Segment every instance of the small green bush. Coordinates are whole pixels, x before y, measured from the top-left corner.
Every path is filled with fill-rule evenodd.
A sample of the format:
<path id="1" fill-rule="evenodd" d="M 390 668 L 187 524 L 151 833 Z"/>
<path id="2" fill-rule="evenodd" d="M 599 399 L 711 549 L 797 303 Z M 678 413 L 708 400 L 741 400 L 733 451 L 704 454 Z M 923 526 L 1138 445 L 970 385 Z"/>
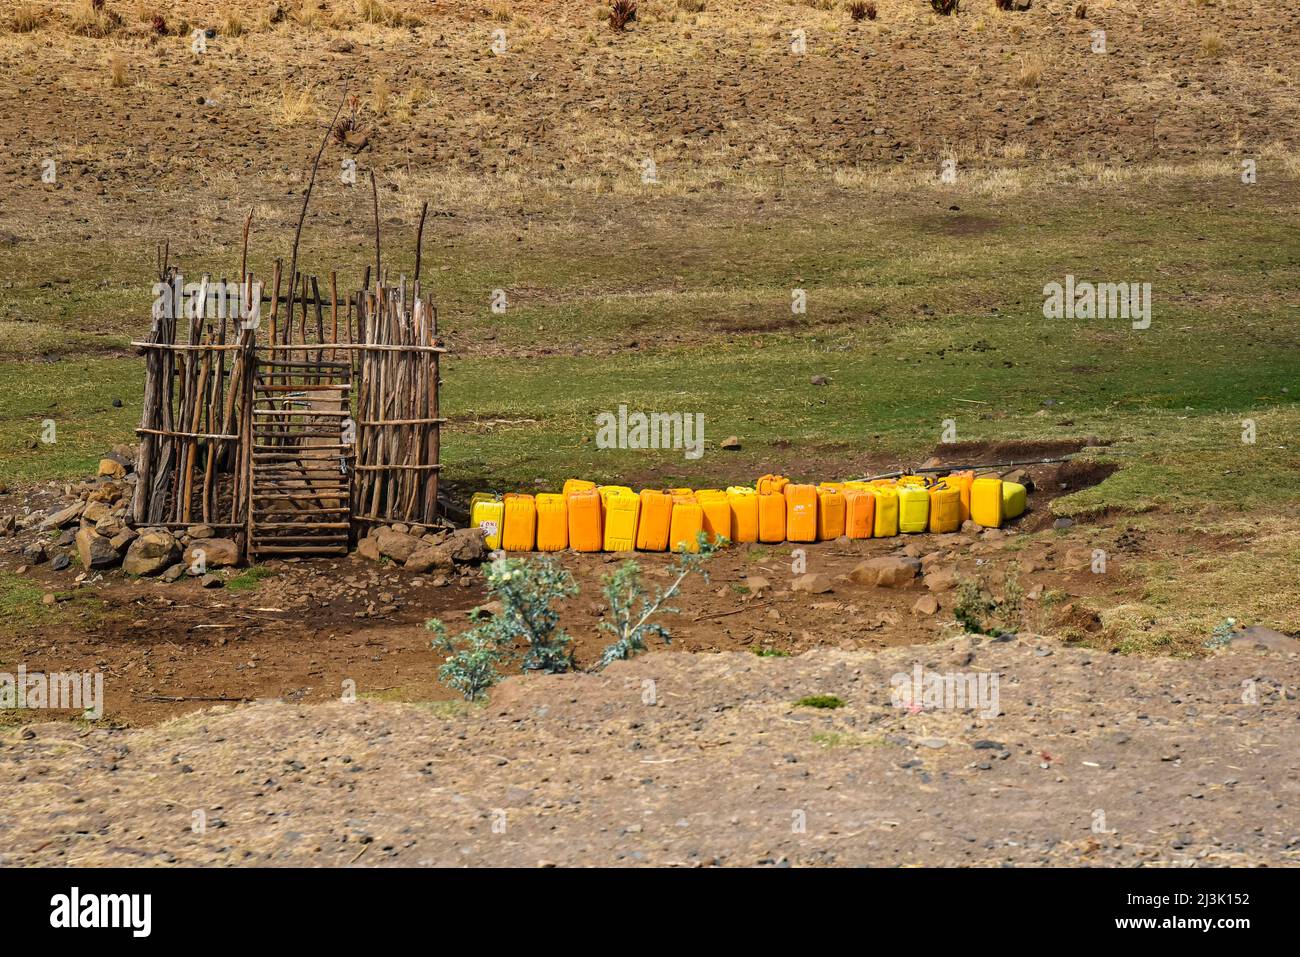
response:
<path id="1" fill-rule="evenodd" d="M 809 707 L 821 709 L 836 709 L 845 706 L 845 701 L 834 695 L 812 695 L 800 699 L 794 704 L 799 707 Z"/>

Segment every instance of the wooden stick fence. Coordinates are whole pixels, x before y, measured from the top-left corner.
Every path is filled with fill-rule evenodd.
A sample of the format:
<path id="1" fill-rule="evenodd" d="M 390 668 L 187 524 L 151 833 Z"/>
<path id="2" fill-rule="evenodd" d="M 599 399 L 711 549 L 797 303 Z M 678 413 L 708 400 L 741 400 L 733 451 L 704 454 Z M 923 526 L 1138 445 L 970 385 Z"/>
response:
<path id="1" fill-rule="evenodd" d="M 418 281 L 408 303 L 406 282 L 340 299 L 336 273 L 329 273 L 326 297 L 316 275 L 282 276 L 278 261 L 271 288 L 263 293 L 247 272 L 239 285 L 241 309 L 233 316 L 211 308 L 207 276 L 196 292 L 157 314 L 149 338 L 135 343 L 145 358 L 145 384 L 131 521 L 138 527 L 181 528 L 201 522 L 236 540 L 242 553 L 251 555 L 338 554 L 351 544 L 355 522 L 436 525 L 440 446 L 439 355 L 436 308 L 420 295 Z M 171 284 L 177 276 L 160 252 L 161 281 Z M 270 306 L 265 320 L 246 321 L 255 304 Z"/>

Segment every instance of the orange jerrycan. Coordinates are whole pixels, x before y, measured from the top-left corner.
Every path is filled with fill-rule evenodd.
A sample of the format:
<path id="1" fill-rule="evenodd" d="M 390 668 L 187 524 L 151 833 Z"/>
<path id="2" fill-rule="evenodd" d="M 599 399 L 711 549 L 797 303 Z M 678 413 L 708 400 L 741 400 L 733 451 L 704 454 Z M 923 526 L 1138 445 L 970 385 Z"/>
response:
<path id="1" fill-rule="evenodd" d="M 971 518 L 970 509 L 971 498 L 970 497 L 971 489 L 974 479 L 974 470 L 964 470 L 951 473 L 944 479 L 946 485 L 958 489 L 960 505 L 960 521 L 964 522 Z"/>
<path id="2" fill-rule="evenodd" d="M 1002 482 L 1000 478 L 992 477 L 980 477 L 973 481 L 970 494 L 970 511 L 972 520 L 982 526 L 996 528 L 1002 524 L 1003 512 Z"/>
<path id="3" fill-rule="evenodd" d="M 645 551 L 664 551 L 668 548 L 673 504 L 672 498 L 667 492 L 647 489 L 640 492 L 640 515 L 637 529 L 636 548 Z"/>
<path id="4" fill-rule="evenodd" d="M 812 542 L 816 540 L 817 530 L 818 497 L 815 486 L 804 484 L 787 484 L 784 489 L 787 507 L 786 522 L 786 539 L 793 542 Z"/>
<path id="5" fill-rule="evenodd" d="M 508 551 L 531 551 L 535 548 L 536 522 L 536 508 L 534 496 L 526 493 L 511 493 L 504 496 L 504 527 L 502 535 L 502 548 Z"/>
<path id="6" fill-rule="evenodd" d="M 874 509 L 874 516 L 873 537 L 891 537 L 898 534 L 898 521 L 899 505 L 898 490 L 890 485 L 877 485 L 872 492 L 875 498 Z"/>
<path id="7" fill-rule="evenodd" d="M 601 498 L 595 487 L 573 492 L 566 496 L 567 503 L 570 547 L 579 552 L 596 552 L 601 550 L 603 543 L 602 512 Z"/>
<path id="8" fill-rule="evenodd" d="M 631 551 L 635 548 L 637 527 L 640 507 L 640 497 L 629 489 L 621 487 L 605 487 L 602 497 L 604 508 L 604 551 Z"/>
<path id="9" fill-rule="evenodd" d="M 873 531 L 876 498 L 872 492 L 861 489 L 848 488 L 843 494 L 845 501 L 845 534 L 852 539 L 863 539 L 872 537 Z"/>
<path id="10" fill-rule="evenodd" d="M 483 531 L 485 543 L 490 550 L 495 550 L 501 547 L 502 530 L 504 514 L 504 504 L 501 500 L 493 498 L 479 499 L 472 507 L 471 514 L 471 526 L 479 528 Z"/>
<path id="11" fill-rule="evenodd" d="M 1025 510 L 1027 506 L 1027 489 L 1024 484 L 1003 480 L 1002 484 L 1003 514 L 1003 519 L 1007 520 L 1019 517 Z"/>
<path id="12" fill-rule="evenodd" d="M 720 490 L 708 489 L 696 491 L 695 496 L 703 511 L 703 530 L 708 534 L 710 543 L 715 543 L 720 538 L 731 538 L 731 510 L 727 494 Z"/>
<path id="13" fill-rule="evenodd" d="M 756 495 L 758 503 L 759 541 L 765 543 L 779 543 L 785 541 L 786 531 L 786 517 L 787 505 L 783 492 L 765 492 L 759 491 Z"/>
<path id="14" fill-rule="evenodd" d="M 934 533 L 947 533 L 956 531 L 961 527 L 959 490 L 941 482 L 931 487 L 929 491 L 930 499 L 929 532 Z"/>
<path id="15" fill-rule="evenodd" d="M 789 483 L 788 478 L 779 475 L 771 474 L 760 477 L 755 486 L 758 494 L 763 494 L 782 493 L 784 489 Z"/>
<path id="16" fill-rule="evenodd" d="M 596 484 L 587 480 L 575 479 L 567 479 L 562 489 L 562 493 L 566 496 L 574 492 L 583 491 L 597 488 Z"/>
<path id="17" fill-rule="evenodd" d="M 823 484 L 817 491 L 818 500 L 817 537 L 819 541 L 834 540 L 844 535 L 846 527 L 846 498 L 840 490 Z"/>
<path id="18" fill-rule="evenodd" d="M 670 549 L 675 552 L 682 551 L 699 552 L 698 536 L 703 529 L 703 509 L 693 496 L 674 496 L 670 527 Z"/>
<path id="19" fill-rule="evenodd" d="M 568 513 L 565 495 L 554 493 L 541 493 L 536 496 L 536 546 L 539 551 L 558 551 L 568 547 Z"/>
<path id="20" fill-rule="evenodd" d="M 731 515 L 730 530 L 730 537 L 733 542 L 748 543 L 758 542 L 759 536 L 759 497 L 753 488 L 733 486 L 727 489 L 727 497 Z"/>
<path id="21" fill-rule="evenodd" d="M 929 519 L 929 493 L 923 484 L 905 483 L 898 486 L 897 491 L 899 507 L 898 516 L 898 526 L 901 533 L 917 533 L 926 531 Z"/>

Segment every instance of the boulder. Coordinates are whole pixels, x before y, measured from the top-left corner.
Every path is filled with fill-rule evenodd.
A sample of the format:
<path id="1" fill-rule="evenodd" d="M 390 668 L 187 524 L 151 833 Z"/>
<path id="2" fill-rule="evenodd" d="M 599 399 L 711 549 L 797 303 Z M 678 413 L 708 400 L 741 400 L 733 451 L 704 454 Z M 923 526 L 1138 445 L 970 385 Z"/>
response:
<path id="1" fill-rule="evenodd" d="M 111 458 L 102 458 L 99 463 L 96 475 L 113 479 L 118 479 L 126 477 L 127 470 L 124 464 Z"/>
<path id="2" fill-rule="evenodd" d="M 92 528 L 83 528 L 77 533 L 75 541 L 79 557 L 84 568 L 88 570 L 112 567 L 120 560 L 119 554 L 112 546 L 110 539 L 101 535 Z"/>
<path id="3" fill-rule="evenodd" d="M 114 549 L 120 553 L 127 549 L 131 543 L 138 537 L 138 533 L 129 528 L 124 528 L 111 538 L 111 543 Z"/>
<path id="4" fill-rule="evenodd" d="M 377 538 L 369 536 L 360 541 L 356 549 L 356 554 L 363 558 L 373 561 L 378 561 L 380 557 Z"/>
<path id="5" fill-rule="evenodd" d="M 942 592 L 950 590 L 957 586 L 958 578 L 956 571 L 951 568 L 937 568 L 925 575 L 923 583 L 926 588 L 933 592 Z"/>
<path id="6" fill-rule="evenodd" d="M 406 570 L 419 573 L 424 573 L 436 568 L 452 568 L 454 564 L 450 547 L 444 544 L 434 544 L 423 540 L 406 560 L 403 566 Z"/>
<path id="7" fill-rule="evenodd" d="M 211 526 L 203 524 L 198 524 L 187 527 L 185 534 L 192 539 L 206 539 L 215 537 L 215 531 Z"/>
<path id="8" fill-rule="evenodd" d="M 239 562 L 238 547 L 234 541 L 221 538 L 204 538 L 190 545 L 184 552 L 183 560 L 185 564 L 191 566 L 195 564 L 201 556 L 203 560 L 202 565 L 205 571 L 209 569 L 234 566 Z"/>
<path id="9" fill-rule="evenodd" d="M 733 435 L 726 438 L 719 445 L 720 449 L 737 451 L 741 449 L 742 445 L 738 437 Z"/>
<path id="10" fill-rule="evenodd" d="M 749 575 L 745 580 L 746 587 L 754 594 L 758 594 L 771 589 L 771 581 L 765 577 L 761 576 Z"/>
<path id="11" fill-rule="evenodd" d="M 920 562 L 914 558 L 898 555 L 892 555 L 871 559 L 863 562 L 854 568 L 850 575 L 852 581 L 861 585 L 871 585 L 883 587 L 900 587 L 906 585 L 916 578 L 920 571 Z"/>
<path id="12" fill-rule="evenodd" d="M 62 528 L 71 524 L 80 518 L 85 508 L 85 502 L 77 501 L 63 509 L 50 515 L 43 520 L 37 528 L 42 531 L 57 528 Z"/>
<path id="13" fill-rule="evenodd" d="M 823 574 L 807 573 L 795 579 L 791 585 L 791 591 L 806 592 L 814 594 L 820 594 L 832 591 L 832 584 L 829 578 Z"/>
<path id="14" fill-rule="evenodd" d="M 163 573 L 161 577 L 163 581 L 171 583 L 180 579 L 185 573 L 187 566 L 181 563 L 177 563 L 168 567 Z"/>
<path id="15" fill-rule="evenodd" d="M 23 558 L 27 563 L 35 565 L 44 562 L 48 557 L 46 544 L 41 541 L 36 541 L 29 544 L 23 548 L 21 553 Z"/>
<path id="16" fill-rule="evenodd" d="M 123 564 L 123 571 L 133 575 L 150 575 L 157 574 L 177 562 L 180 557 L 180 547 L 173 534 L 164 529 L 152 528 L 141 533 L 129 546 Z"/>
<path id="17" fill-rule="evenodd" d="M 487 556 L 488 552 L 482 530 L 476 527 L 455 530 L 447 543 L 453 560 L 459 563 L 474 563 L 481 562 Z"/>
<path id="18" fill-rule="evenodd" d="M 922 595 L 912 606 L 911 611 L 913 615 L 922 616 L 932 616 L 937 613 L 939 606 L 937 599 L 932 595 Z"/>
<path id="19" fill-rule="evenodd" d="M 110 517 L 112 511 L 111 507 L 108 503 L 101 501 L 91 501 L 86 503 L 81 516 L 84 522 L 91 524 L 96 524 L 102 520 Z"/>
<path id="20" fill-rule="evenodd" d="M 381 528 L 375 539 L 379 554 L 388 557 L 396 562 L 404 563 L 421 543 L 419 539 L 404 532 L 395 530 L 391 528 Z"/>

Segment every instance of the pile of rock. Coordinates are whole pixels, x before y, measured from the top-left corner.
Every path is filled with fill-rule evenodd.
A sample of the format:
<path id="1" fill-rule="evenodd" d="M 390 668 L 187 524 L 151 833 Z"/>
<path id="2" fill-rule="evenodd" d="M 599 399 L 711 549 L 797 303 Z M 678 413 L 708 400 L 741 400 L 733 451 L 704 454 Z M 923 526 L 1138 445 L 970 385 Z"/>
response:
<path id="1" fill-rule="evenodd" d="M 64 503 L 54 508 L 6 517 L 0 525 L 2 532 L 31 538 L 20 549 L 25 565 L 37 565 L 49 561 L 54 571 L 70 568 L 75 557 L 85 571 L 98 571 L 120 566 L 125 573 L 142 576 L 160 575 L 171 582 L 186 574 L 205 578 L 205 584 L 221 584 L 209 571 L 238 563 L 238 547 L 234 541 L 216 537 L 212 527 L 194 524 L 180 535 L 163 528 L 132 529 L 127 523 L 136 477 L 133 471 L 134 451 L 130 446 L 117 446 L 100 460 L 96 478 L 64 487 Z"/>
<path id="2" fill-rule="evenodd" d="M 385 558 L 411 572 L 422 573 L 441 571 L 449 573 L 455 571 L 457 566 L 477 564 L 485 559 L 489 553 L 481 528 L 450 529 L 429 529 L 399 523 L 374 527 L 358 544 L 357 552 L 360 556 L 375 561 Z"/>

